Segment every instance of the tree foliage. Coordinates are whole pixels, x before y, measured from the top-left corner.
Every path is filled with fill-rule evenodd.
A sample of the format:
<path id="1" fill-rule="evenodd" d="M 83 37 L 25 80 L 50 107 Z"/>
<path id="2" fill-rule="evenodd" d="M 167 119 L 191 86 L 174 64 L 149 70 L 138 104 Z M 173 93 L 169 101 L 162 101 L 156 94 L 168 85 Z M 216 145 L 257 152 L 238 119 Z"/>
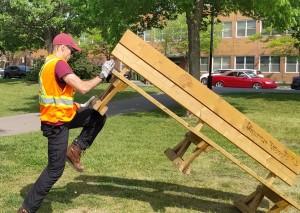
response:
<path id="1" fill-rule="evenodd" d="M 166 22 L 166 26 L 162 29 L 155 28 L 151 31 L 153 35 L 150 36 L 155 37 L 155 34 L 162 34 L 162 41 L 160 42 L 163 46 L 165 55 L 172 55 L 177 54 L 186 55 L 188 48 L 188 40 L 186 18 L 184 14 L 179 14 L 175 20 L 170 20 Z M 205 53 L 209 53 L 210 45 L 210 25 L 205 30 L 203 26 L 203 28 L 200 32 L 201 42 L 200 50 Z M 214 34 L 214 49 L 217 47 L 221 39 L 222 24 L 216 23 Z"/>
<path id="2" fill-rule="evenodd" d="M 99 29 L 102 37 L 112 48 L 120 38 L 123 33 L 129 28 L 135 32 L 139 32 L 153 27 L 157 28 L 161 28 L 165 27 L 167 20 L 175 20 L 178 14 L 185 13 L 188 32 L 188 51 L 189 69 L 196 78 L 199 73 L 200 40 L 199 33 L 200 29 L 206 29 L 209 22 L 208 16 L 211 14 L 218 15 L 226 15 L 232 12 L 240 11 L 244 15 L 263 20 L 265 24 L 280 30 L 291 29 L 295 29 L 294 37 L 299 38 L 300 0 L 191 0 L 84 0 L 66 0 L 62 1 L 58 0 L 1 0 L 0 17 L 0 49 L 5 50 L 14 51 L 18 49 L 26 49 L 37 48 L 46 46 L 49 49 L 51 41 L 54 35 L 61 31 L 65 31 L 77 35 L 84 31 L 89 31 L 89 29 Z"/>
<path id="3" fill-rule="evenodd" d="M 82 24 L 77 18 L 77 15 L 70 4 L 70 0 L 59 1 L 61 0 L 2 0 L 1 2 L 0 15 L 0 42 L 1 49 L 13 52 L 20 49 L 29 49 L 45 47 L 50 49 L 52 38 L 58 33 L 62 31 L 66 31 L 75 35 L 79 35 L 84 26 Z"/>
<path id="4" fill-rule="evenodd" d="M 113 45 L 118 41 L 125 30 L 129 28 L 136 32 L 145 30 L 154 27 L 163 28 L 167 20 L 176 18 L 178 14 L 185 13 L 187 18 L 188 30 L 188 43 L 190 67 L 192 74 L 198 73 L 198 68 L 200 52 L 199 29 L 206 29 L 208 23 L 207 18 L 212 12 L 215 15 L 227 15 L 232 12 L 240 11 L 244 15 L 252 17 L 255 19 L 262 19 L 266 24 L 274 26 L 279 29 L 286 29 L 295 26 L 299 17 L 299 0 L 221 0 L 223 1 L 215 0 L 117 0 L 113 1 L 109 0 L 90 0 L 88 1 L 74 0 L 73 3 L 84 12 L 85 19 L 92 23 L 94 27 L 100 27 L 103 38 Z M 88 18 L 85 14 L 89 14 Z"/>

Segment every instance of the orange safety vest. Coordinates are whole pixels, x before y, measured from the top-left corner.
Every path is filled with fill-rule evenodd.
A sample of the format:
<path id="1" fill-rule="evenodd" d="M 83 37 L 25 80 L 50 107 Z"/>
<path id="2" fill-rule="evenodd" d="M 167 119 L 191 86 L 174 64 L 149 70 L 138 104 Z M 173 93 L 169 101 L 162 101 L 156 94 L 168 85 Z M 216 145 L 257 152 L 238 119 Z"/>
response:
<path id="1" fill-rule="evenodd" d="M 75 115 L 77 109 L 73 101 L 74 91 L 72 87 L 67 84 L 63 89 L 59 86 L 56 80 L 55 73 L 55 67 L 58 61 L 62 60 L 65 61 L 63 58 L 60 58 L 53 55 L 49 55 L 46 59 L 46 61 L 41 70 L 39 74 L 39 83 L 40 87 L 39 92 L 40 116 L 41 121 L 44 122 L 56 123 L 61 122 L 68 122 L 72 120 Z"/>

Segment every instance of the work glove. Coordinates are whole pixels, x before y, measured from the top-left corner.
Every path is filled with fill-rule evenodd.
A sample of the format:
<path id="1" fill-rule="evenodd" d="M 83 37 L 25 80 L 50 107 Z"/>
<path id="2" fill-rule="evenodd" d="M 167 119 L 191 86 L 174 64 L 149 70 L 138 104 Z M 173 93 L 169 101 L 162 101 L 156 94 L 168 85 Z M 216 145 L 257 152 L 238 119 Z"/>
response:
<path id="1" fill-rule="evenodd" d="M 101 73 L 100 71 L 99 77 L 102 79 L 107 79 L 108 75 L 109 76 L 113 69 L 115 65 L 115 63 L 113 59 L 111 59 L 109 60 L 104 62 L 101 68 Z"/>
<path id="2" fill-rule="evenodd" d="M 92 106 L 91 107 L 92 102 L 96 97 L 97 96 L 92 96 L 89 100 L 82 104 L 80 104 L 80 109 L 82 107 L 86 107 L 91 108 Z"/>

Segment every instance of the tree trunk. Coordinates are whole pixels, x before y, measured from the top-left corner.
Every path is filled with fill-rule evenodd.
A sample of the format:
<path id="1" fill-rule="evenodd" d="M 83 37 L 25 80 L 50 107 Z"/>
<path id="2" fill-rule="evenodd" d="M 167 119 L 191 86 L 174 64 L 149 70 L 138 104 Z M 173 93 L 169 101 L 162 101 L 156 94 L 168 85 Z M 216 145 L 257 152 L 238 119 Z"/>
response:
<path id="1" fill-rule="evenodd" d="M 203 5 L 203 0 L 195 0 L 194 8 L 190 11 L 186 12 L 186 17 L 188 29 L 188 52 L 187 56 L 188 62 L 188 67 L 189 73 L 193 76 L 198 80 L 200 79 L 200 35 L 199 35 L 201 19 L 202 19 Z"/>
<path id="2" fill-rule="evenodd" d="M 45 45 L 49 54 L 50 53 L 52 52 L 52 47 L 53 49 L 52 44 L 53 39 L 58 33 L 54 31 L 56 30 L 48 29 L 46 34 L 45 35 Z"/>

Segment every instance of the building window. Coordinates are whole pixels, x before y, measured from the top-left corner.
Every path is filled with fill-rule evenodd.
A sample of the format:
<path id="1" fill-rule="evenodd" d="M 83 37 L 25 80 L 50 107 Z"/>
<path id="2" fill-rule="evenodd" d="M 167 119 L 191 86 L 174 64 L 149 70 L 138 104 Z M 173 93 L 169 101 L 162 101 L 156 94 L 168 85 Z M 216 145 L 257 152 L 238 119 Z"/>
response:
<path id="1" fill-rule="evenodd" d="M 244 21 L 237 21 L 237 36 L 239 37 L 243 37 L 253 35 L 256 33 L 256 21 L 254 20 L 246 20 Z"/>
<path id="2" fill-rule="evenodd" d="M 200 57 L 200 72 L 204 71 L 208 71 L 208 57 Z"/>
<path id="3" fill-rule="evenodd" d="M 261 22 L 261 33 L 262 35 L 271 36 L 283 34 L 271 27 L 264 27 L 263 22 Z"/>
<path id="4" fill-rule="evenodd" d="M 260 59 L 260 71 L 265 72 L 280 72 L 280 57 L 278 56 L 261 56 Z"/>
<path id="5" fill-rule="evenodd" d="M 223 22 L 222 37 L 224 38 L 228 38 L 232 37 L 232 22 Z"/>
<path id="6" fill-rule="evenodd" d="M 165 33 L 164 31 L 159 29 L 155 29 L 154 32 L 154 41 L 157 42 L 162 42 L 166 39 L 164 39 Z"/>
<path id="7" fill-rule="evenodd" d="M 254 69 L 254 61 L 255 57 L 253 56 L 237 56 L 236 59 L 236 69 Z"/>
<path id="8" fill-rule="evenodd" d="M 229 69 L 230 67 L 230 57 L 213 57 L 213 70 L 222 69 Z"/>
<path id="9" fill-rule="evenodd" d="M 286 58 L 286 72 L 300 72 L 299 67 L 300 63 L 296 56 L 289 56 L 287 57 Z"/>
<path id="10" fill-rule="evenodd" d="M 143 35 L 144 33 L 144 41 L 148 41 L 147 42 L 151 41 L 151 31 L 149 30 L 145 31 L 144 31 Z"/>

